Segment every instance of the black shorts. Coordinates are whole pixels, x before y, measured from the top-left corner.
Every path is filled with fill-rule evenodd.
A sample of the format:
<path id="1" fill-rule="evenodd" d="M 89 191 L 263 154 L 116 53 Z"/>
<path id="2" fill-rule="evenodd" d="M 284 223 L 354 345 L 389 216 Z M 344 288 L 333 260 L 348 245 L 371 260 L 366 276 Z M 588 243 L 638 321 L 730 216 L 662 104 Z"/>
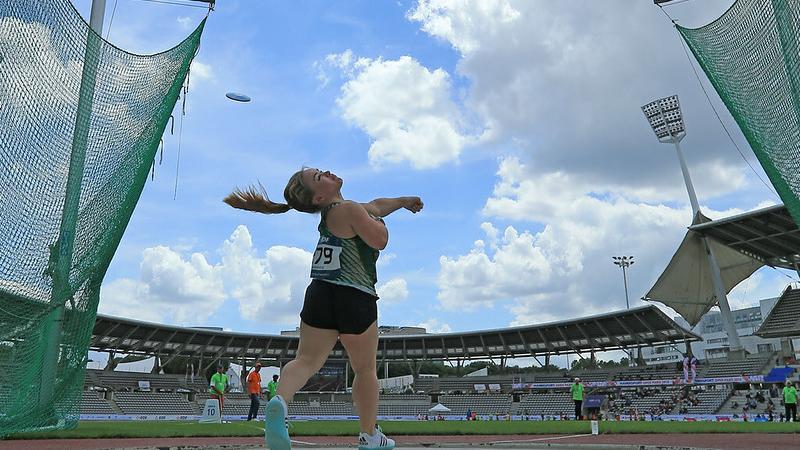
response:
<path id="1" fill-rule="evenodd" d="M 367 330 L 377 319 L 377 297 L 355 288 L 331 283 L 314 279 L 308 286 L 305 293 L 304 305 L 300 315 L 302 321 L 306 324 L 316 328 L 337 330 L 343 334 L 360 334 Z"/>

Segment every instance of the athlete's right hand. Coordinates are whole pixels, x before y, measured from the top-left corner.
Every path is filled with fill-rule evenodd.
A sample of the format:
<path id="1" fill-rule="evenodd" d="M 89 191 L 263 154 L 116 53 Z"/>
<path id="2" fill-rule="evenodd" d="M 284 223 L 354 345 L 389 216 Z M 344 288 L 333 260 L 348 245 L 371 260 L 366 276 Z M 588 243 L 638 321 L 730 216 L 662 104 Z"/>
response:
<path id="1" fill-rule="evenodd" d="M 411 197 L 405 197 L 405 201 L 403 207 L 408 210 L 414 213 L 421 211 L 424 205 L 420 197 L 413 196 Z"/>

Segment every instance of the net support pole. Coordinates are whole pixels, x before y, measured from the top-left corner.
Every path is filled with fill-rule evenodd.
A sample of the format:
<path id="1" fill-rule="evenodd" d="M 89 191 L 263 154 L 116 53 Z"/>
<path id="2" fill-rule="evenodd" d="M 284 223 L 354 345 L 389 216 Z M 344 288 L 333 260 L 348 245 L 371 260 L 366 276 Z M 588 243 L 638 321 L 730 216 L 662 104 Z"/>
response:
<path id="1" fill-rule="evenodd" d="M 721 277 L 721 273 L 714 253 L 705 236 L 703 236 L 702 241 L 705 247 L 714 290 L 720 309 L 722 321 L 727 333 L 730 347 L 730 352 L 739 352 L 742 348 L 739 337 L 737 333 L 725 290 Z M 700 211 L 699 204 L 683 154 L 680 145 L 682 137 L 673 137 L 672 141 L 675 146 L 676 151 L 692 208 L 693 217 L 693 221 L 697 218 Z"/>
<path id="2" fill-rule="evenodd" d="M 71 157 L 59 234 L 51 258 L 51 264 L 53 284 L 50 302 L 52 309 L 46 318 L 47 323 L 44 335 L 44 356 L 40 374 L 38 408 L 54 408 L 54 388 L 57 379 L 66 302 L 75 293 L 69 279 L 72 261 L 82 181 L 83 177 L 98 63 L 98 54 L 97 50 L 100 46 L 106 0 L 93 0 L 91 9 L 90 22 L 91 29 L 87 31 L 86 47 L 72 145 Z"/>

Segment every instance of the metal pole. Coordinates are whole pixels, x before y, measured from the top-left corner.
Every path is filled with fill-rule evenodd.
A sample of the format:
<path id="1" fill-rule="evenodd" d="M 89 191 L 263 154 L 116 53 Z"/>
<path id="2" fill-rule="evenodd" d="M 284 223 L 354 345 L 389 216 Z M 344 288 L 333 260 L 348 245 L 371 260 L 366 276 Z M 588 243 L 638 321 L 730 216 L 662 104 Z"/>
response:
<path id="1" fill-rule="evenodd" d="M 54 245 L 56 250 L 50 262 L 53 285 L 51 299 L 52 310 L 48 315 L 43 335 L 44 341 L 44 355 L 39 383 L 40 389 L 37 404 L 38 408 L 54 408 L 53 392 L 59 366 L 61 340 L 64 326 L 65 303 L 74 295 L 74 288 L 70 285 L 69 278 L 73 253 L 77 221 L 77 212 L 84 169 L 91 111 L 95 87 L 98 59 L 95 54 L 100 45 L 106 0 L 93 0 L 90 18 L 90 26 L 98 36 L 93 36 L 91 31 L 87 33 L 87 39 L 75 125 L 72 141 L 72 149 L 63 209 L 58 239 Z"/>
<path id="2" fill-rule="evenodd" d="M 105 10 L 106 4 L 106 0 L 93 0 L 91 8 L 90 21 L 90 26 L 97 34 L 101 36 L 102 32 Z"/>
<path id="3" fill-rule="evenodd" d="M 627 266 L 623 264 L 622 267 L 623 271 L 623 275 L 625 291 L 626 305 L 626 309 L 630 309 L 629 302 L 628 288 L 627 285 L 626 268 Z"/>
<path id="4" fill-rule="evenodd" d="M 349 361 L 346 361 L 345 364 L 345 385 L 344 387 L 346 393 L 349 385 Z"/>
<path id="5" fill-rule="evenodd" d="M 714 253 L 706 238 L 704 236 L 702 240 L 706 249 L 714 290 L 720 309 L 722 321 L 728 335 L 729 343 L 731 352 L 735 352 L 742 349 L 738 334 L 736 330 L 728 302 L 724 286 L 722 282 L 720 270 Z M 693 222 L 700 210 L 696 194 L 679 143 L 679 139 L 673 139 L 691 204 L 693 212 Z"/>
<path id="6" fill-rule="evenodd" d="M 679 139 L 672 139 L 675 146 L 682 172 L 689 196 L 693 214 L 693 221 L 700 209 L 696 194 L 692 183 L 688 169 L 679 144 Z"/>
<path id="7" fill-rule="evenodd" d="M 736 352 L 742 350 L 742 348 L 729 305 L 724 287 L 721 278 L 720 270 L 717 264 L 714 253 L 706 238 L 703 236 L 703 242 L 706 248 L 710 267 L 713 285 L 718 302 L 723 323 L 729 338 L 730 352 Z"/>

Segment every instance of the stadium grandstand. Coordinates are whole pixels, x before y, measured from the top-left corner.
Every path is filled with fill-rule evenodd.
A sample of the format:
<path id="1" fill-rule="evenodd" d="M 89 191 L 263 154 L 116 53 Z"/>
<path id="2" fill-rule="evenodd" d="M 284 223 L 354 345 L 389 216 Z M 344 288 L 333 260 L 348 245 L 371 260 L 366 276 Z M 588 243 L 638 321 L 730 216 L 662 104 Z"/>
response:
<path id="1" fill-rule="evenodd" d="M 587 403 L 594 413 L 609 416 L 741 413 L 740 405 L 752 403 L 751 398 L 759 398 L 750 410 L 767 412 L 769 377 L 778 369 L 780 381 L 797 375 L 795 369 L 776 363 L 776 352 L 757 353 L 735 361 L 722 358 L 701 361 L 694 384 L 684 384 L 681 363 L 647 364 L 640 354 L 635 366 L 555 370 L 548 362 L 553 355 L 575 354 L 593 361 L 595 353 L 620 349 L 632 355 L 638 350 L 699 344 L 702 337 L 680 325 L 653 305 L 622 311 L 545 324 L 461 333 L 433 334 L 387 327 L 380 337 L 378 359 L 387 377 L 389 364 L 401 364 L 414 370 L 409 382 L 381 394 L 379 415 L 385 418 L 465 418 L 468 412 L 486 417 L 563 418 L 574 408 L 567 389 L 574 378 L 579 376 L 587 386 Z M 91 341 L 91 351 L 155 358 L 154 372 L 163 372 L 175 359 L 198 362 L 196 371 L 170 374 L 100 370 L 87 370 L 81 414 L 86 419 L 130 416 L 195 417 L 209 395 L 203 374 L 222 360 L 241 366 L 244 373 L 258 360 L 265 365 L 280 366 L 292 358 L 297 347 L 297 334 L 256 335 L 205 328 L 187 328 L 98 315 Z M 358 414 L 349 391 L 348 369 L 344 351 L 338 344 L 331 352 L 329 364 L 301 390 L 289 406 L 293 417 L 344 418 Z M 419 372 L 424 362 L 445 361 L 458 366 L 469 360 L 498 360 L 500 368 L 517 357 L 531 357 L 553 370 L 514 374 L 449 377 L 430 376 Z M 246 416 L 250 402 L 245 393 L 232 392 L 226 401 L 225 415 L 234 418 Z M 441 403 L 446 411 L 430 411 Z M 782 296 L 795 298 L 791 288 Z M 783 315 L 782 309 L 769 314 Z"/>
<path id="2" fill-rule="evenodd" d="M 461 333 L 406 335 L 383 335 L 379 337 L 378 359 L 382 364 L 388 362 L 424 360 L 435 361 L 499 360 L 503 366 L 508 358 L 521 357 L 544 357 L 547 363 L 551 355 L 619 350 L 629 351 L 647 346 L 696 340 L 700 337 L 681 327 L 656 307 L 647 306 L 571 320 L 537 325 Z M 297 336 L 281 335 L 257 335 L 223 331 L 205 328 L 187 328 L 98 315 L 90 343 L 90 351 L 155 356 L 164 367 L 177 357 L 192 358 L 198 360 L 201 374 L 221 359 L 239 363 L 245 368 L 251 367 L 254 361 L 273 361 L 279 366 L 293 358 L 296 352 L 298 341 Z M 329 356 L 329 361 L 346 361 L 346 354 L 341 344 L 337 344 Z"/>

